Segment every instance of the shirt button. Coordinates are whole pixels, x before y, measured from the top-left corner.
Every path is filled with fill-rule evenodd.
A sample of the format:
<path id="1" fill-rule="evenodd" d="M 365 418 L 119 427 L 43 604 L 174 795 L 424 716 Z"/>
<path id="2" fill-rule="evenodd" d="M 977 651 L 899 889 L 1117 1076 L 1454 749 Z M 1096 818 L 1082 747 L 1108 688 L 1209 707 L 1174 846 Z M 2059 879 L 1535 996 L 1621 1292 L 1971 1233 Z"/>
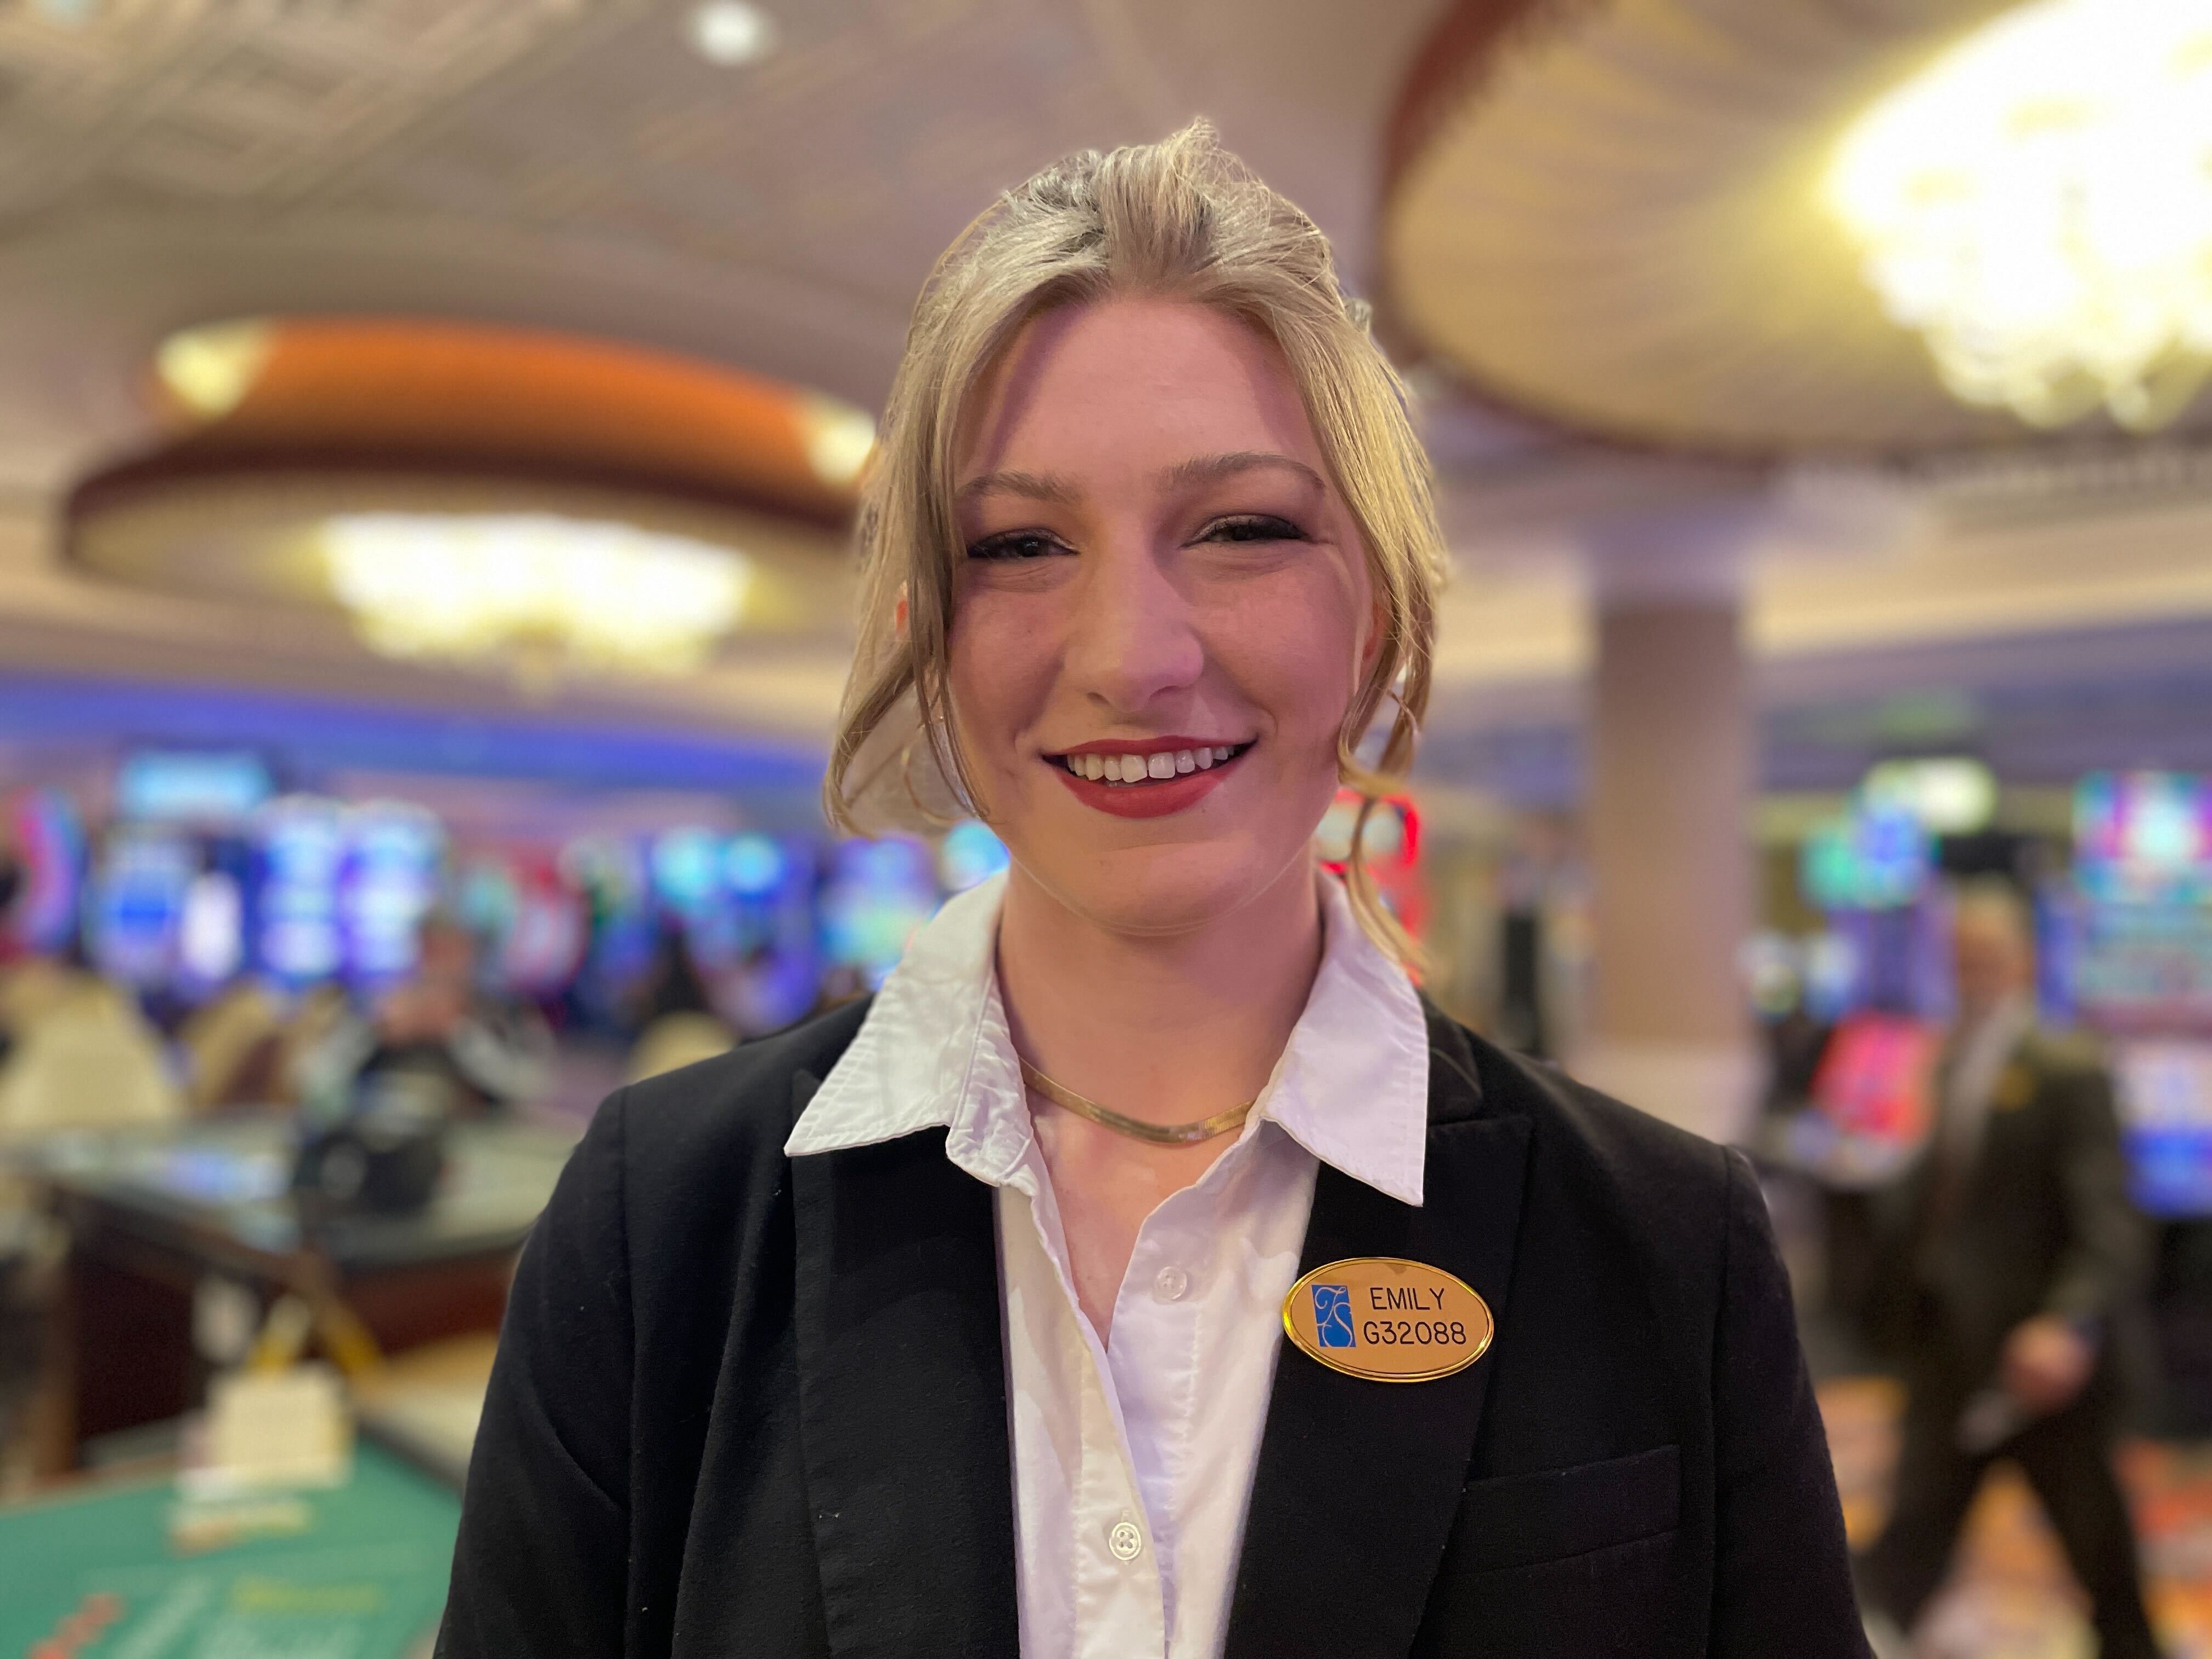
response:
<path id="1" fill-rule="evenodd" d="M 1188 1273 L 1178 1267 L 1170 1266 L 1162 1268 L 1155 1277 L 1154 1293 L 1158 1300 L 1168 1303 L 1180 1301 L 1188 1294 L 1190 1282 Z"/>
<path id="2" fill-rule="evenodd" d="M 1109 1532 L 1108 1541 L 1109 1549 L 1115 1558 L 1125 1562 L 1133 1560 L 1141 1553 L 1144 1546 L 1141 1531 L 1133 1522 L 1124 1520 L 1116 1523 Z"/>

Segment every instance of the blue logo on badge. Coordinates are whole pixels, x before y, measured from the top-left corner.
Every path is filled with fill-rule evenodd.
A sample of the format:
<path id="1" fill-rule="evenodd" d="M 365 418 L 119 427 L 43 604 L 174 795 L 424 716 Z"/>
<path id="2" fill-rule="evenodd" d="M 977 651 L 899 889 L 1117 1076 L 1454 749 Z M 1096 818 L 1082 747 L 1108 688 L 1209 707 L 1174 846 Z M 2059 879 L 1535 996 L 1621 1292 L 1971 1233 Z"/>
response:
<path id="1" fill-rule="evenodd" d="M 1317 1284 L 1311 1286 L 1317 1345 L 1324 1348 L 1349 1348 L 1356 1345 L 1348 1286 Z"/>

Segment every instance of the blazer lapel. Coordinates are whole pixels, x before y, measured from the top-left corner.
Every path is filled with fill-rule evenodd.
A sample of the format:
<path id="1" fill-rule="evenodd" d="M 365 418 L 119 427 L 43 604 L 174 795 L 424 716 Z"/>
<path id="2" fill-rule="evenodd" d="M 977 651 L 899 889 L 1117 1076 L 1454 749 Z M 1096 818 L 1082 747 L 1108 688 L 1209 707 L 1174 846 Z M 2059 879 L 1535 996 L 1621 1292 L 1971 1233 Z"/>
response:
<path id="1" fill-rule="evenodd" d="M 1281 1659 L 1286 1655 L 1402 1656 L 1411 1646 L 1449 1533 L 1481 1419 L 1492 1358 L 1437 1382 L 1399 1384 L 1360 1380 L 1325 1368 L 1286 1341 L 1282 1345 L 1260 1452 L 1226 1644 L 1227 1659 Z M 1346 1257 L 1393 1255 L 1421 1261 L 1457 1274 L 1498 1311 L 1507 1305 L 1528 1144 L 1528 1120 L 1485 1114 L 1469 1048 L 1457 1030 L 1432 1012 L 1430 1117 L 1423 1206 L 1407 1206 L 1325 1165 L 1320 1170 L 1300 1272 Z M 1510 1344 L 1514 1333 L 1501 1327 L 1492 1346 Z"/>
<path id="2" fill-rule="evenodd" d="M 803 1449 L 830 1648 L 841 1659 L 906 1659 L 931 1653 L 1017 1659 L 1018 1646 L 1011 1467 L 992 1190 L 949 1163 L 941 1129 L 870 1146 L 791 1159 L 797 1243 L 795 1320 Z M 794 1116 L 817 1085 L 804 1076 L 794 1085 Z"/>

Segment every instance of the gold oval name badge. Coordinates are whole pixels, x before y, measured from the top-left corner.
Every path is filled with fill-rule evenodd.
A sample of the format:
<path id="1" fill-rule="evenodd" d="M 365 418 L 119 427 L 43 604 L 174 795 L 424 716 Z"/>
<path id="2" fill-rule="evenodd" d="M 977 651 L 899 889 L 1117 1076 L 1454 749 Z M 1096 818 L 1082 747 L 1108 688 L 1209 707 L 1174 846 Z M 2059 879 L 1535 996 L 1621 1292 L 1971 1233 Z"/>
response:
<path id="1" fill-rule="evenodd" d="M 1474 1363 L 1489 1348 L 1495 1324 L 1482 1297 L 1448 1272 L 1418 1261 L 1395 1258 L 1353 1258 L 1330 1263 L 1303 1276 L 1283 1304 L 1283 1322 L 1287 1336 L 1306 1354 L 1335 1370 L 1370 1380 L 1399 1382 L 1426 1382 L 1449 1376 Z"/>

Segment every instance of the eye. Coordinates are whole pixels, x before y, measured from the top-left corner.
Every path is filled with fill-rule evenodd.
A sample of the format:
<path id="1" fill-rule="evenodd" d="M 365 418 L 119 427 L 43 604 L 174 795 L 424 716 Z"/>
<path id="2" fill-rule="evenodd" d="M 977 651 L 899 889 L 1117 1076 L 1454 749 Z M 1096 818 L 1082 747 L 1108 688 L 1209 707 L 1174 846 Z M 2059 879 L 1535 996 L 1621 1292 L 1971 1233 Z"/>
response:
<path id="1" fill-rule="evenodd" d="M 1267 514 L 1242 514 L 1213 521 L 1201 533 L 1200 540 L 1233 543 L 1257 543 L 1283 541 L 1304 541 L 1310 538 L 1301 527 L 1285 519 Z"/>
<path id="2" fill-rule="evenodd" d="M 1013 530 L 980 538 L 968 548 L 967 556 L 972 559 L 1005 561 L 1030 560 L 1071 550 L 1044 531 Z"/>

